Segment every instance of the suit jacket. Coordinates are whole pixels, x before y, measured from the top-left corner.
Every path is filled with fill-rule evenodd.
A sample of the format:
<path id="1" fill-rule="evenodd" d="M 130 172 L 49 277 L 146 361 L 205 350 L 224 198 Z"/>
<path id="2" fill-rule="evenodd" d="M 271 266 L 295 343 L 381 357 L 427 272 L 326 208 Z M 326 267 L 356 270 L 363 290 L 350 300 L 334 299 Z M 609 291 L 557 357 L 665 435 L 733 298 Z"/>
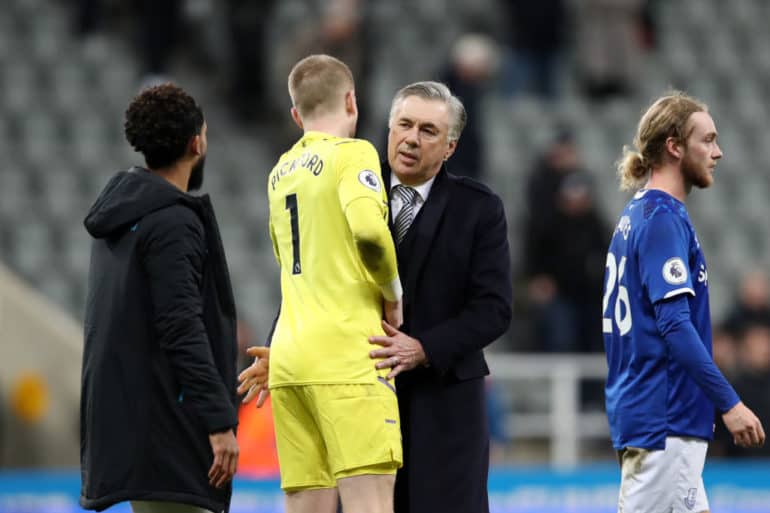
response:
<path id="1" fill-rule="evenodd" d="M 484 378 L 489 372 L 482 349 L 507 331 L 511 317 L 512 285 L 506 220 L 502 202 L 490 189 L 473 179 L 455 176 L 442 169 L 436 177 L 429 195 L 398 249 L 399 270 L 404 290 L 404 332 L 420 340 L 430 365 L 402 373 L 397 379 L 405 462 L 396 479 L 395 513 L 488 513 L 487 481 L 489 460 L 489 438 L 484 393 Z M 390 190 L 390 167 L 383 165 L 385 187 Z"/>

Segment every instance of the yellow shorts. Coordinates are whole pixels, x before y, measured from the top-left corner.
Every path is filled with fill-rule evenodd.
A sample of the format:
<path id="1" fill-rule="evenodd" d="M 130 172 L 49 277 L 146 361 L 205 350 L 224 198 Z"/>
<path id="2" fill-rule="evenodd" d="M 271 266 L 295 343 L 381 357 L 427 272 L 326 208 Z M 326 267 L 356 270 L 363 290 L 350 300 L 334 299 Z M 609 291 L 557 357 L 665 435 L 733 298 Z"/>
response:
<path id="1" fill-rule="evenodd" d="M 287 386 L 271 389 L 271 396 L 282 489 L 288 492 L 310 489 L 336 487 L 339 478 L 371 474 L 394 474 L 403 463 L 398 406 L 393 383 L 377 377 L 378 382 L 370 384 L 342 384 Z"/>

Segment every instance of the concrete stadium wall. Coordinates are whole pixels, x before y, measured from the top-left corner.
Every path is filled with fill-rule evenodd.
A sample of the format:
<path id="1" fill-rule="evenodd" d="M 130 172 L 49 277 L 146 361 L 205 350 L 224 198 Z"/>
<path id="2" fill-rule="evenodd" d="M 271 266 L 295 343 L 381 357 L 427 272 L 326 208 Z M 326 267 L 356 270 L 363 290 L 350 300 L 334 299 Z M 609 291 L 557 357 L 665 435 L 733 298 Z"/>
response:
<path id="1" fill-rule="evenodd" d="M 0 411 L 0 466 L 8 468 L 44 467 L 75 467 L 79 461 L 79 405 L 82 346 L 82 328 L 77 322 L 24 283 L 0 263 L 0 397 L 2 404 Z"/>

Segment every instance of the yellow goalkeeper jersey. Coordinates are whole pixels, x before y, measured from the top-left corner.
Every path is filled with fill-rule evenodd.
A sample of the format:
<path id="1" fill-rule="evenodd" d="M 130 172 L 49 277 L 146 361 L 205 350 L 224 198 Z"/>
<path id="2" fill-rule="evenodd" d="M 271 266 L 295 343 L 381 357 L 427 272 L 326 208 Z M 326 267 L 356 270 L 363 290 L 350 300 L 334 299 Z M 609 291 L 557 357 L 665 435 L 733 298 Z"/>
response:
<path id="1" fill-rule="evenodd" d="M 276 257 L 280 266 L 282 299 L 280 313 L 271 343 L 270 387 L 303 384 L 371 383 L 376 377 L 374 362 L 367 356 L 372 347 L 367 337 L 382 333 L 381 325 L 383 296 L 379 286 L 392 282 L 398 275 L 395 251 L 388 227 L 388 203 L 382 180 L 377 152 L 369 142 L 360 139 L 342 138 L 309 130 L 291 149 L 282 156 L 269 175 L 268 192 L 270 215 L 270 232 Z"/>

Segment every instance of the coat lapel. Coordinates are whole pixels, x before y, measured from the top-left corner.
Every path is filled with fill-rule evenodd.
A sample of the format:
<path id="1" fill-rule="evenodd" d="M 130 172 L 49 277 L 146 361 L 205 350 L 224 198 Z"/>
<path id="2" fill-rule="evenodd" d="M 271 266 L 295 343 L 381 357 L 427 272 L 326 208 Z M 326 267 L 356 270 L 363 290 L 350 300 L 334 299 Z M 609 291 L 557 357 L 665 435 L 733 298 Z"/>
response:
<path id="1" fill-rule="evenodd" d="M 405 290 L 416 290 L 417 278 L 435 238 L 437 233 L 437 229 L 449 199 L 450 191 L 449 180 L 445 166 L 437 175 L 430 192 L 428 199 L 422 207 L 406 237 L 405 242 L 413 242 L 409 245 L 411 250 L 409 254 L 403 253 L 403 246 L 400 250 L 396 242 L 396 250 L 400 260 L 408 260 L 407 277 L 401 276 L 402 280 L 406 279 Z M 389 205 L 391 197 L 391 169 L 387 163 L 382 164 L 382 177 L 387 193 Z M 392 216 L 389 211 L 388 220 L 389 225 L 395 244 L 395 236 L 393 232 Z"/>
<path id="2" fill-rule="evenodd" d="M 437 175 L 427 200 L 422 207 L 410 231 L 415 230 L 413 241 L 410 254 L 402 257 L 409 260 L 408 269 L 407 284 L 404 290 L 416 290 L 417 280 L 428 253 L 437 234 L 437 229 L 448 202 L 449 196 L 449 184 L 445 167 Z"/>

